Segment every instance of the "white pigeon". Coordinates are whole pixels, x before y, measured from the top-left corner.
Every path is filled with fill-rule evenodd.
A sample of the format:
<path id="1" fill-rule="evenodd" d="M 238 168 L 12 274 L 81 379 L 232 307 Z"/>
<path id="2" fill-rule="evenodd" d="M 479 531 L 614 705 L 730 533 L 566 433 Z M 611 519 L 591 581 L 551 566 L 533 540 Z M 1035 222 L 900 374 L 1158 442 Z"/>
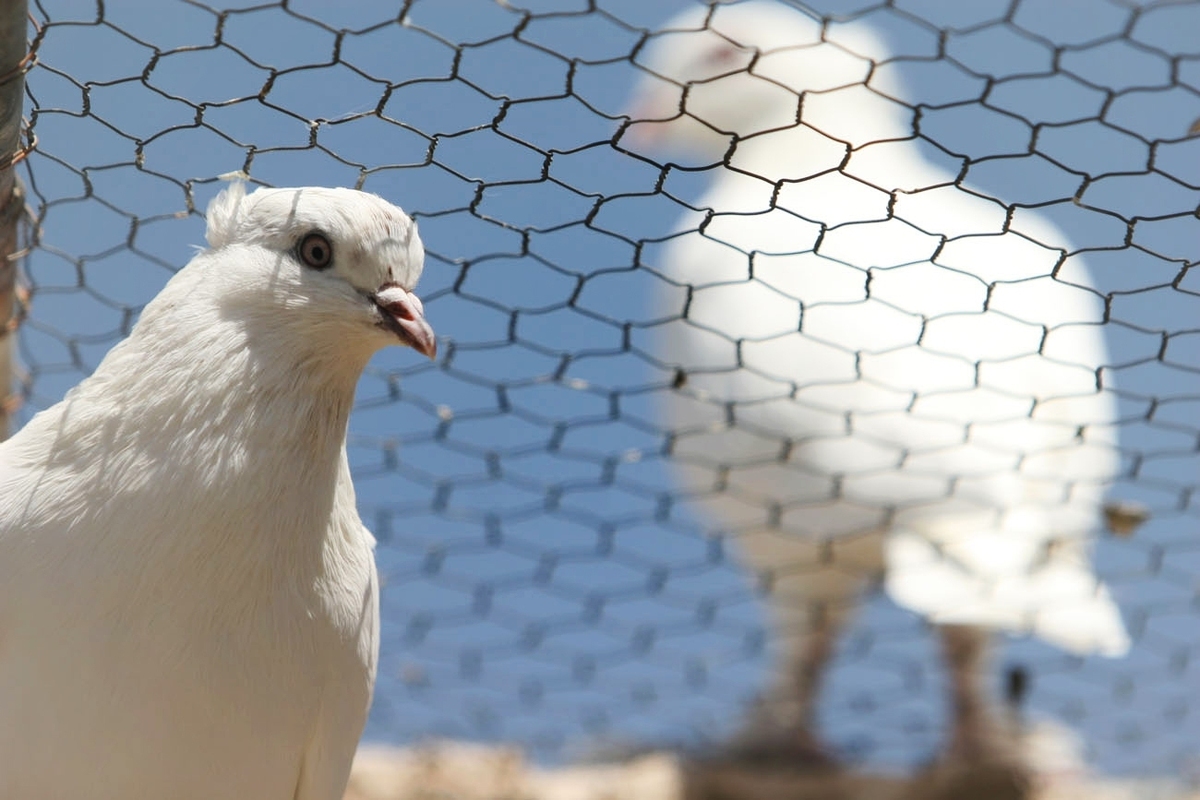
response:
<path id="1" fill-rule="evenodd" d="M 345 449 L 345 435 L 356 384 L 372 353 L 391 344 L 405 344 L 433 358 L 436 342 L 412 289 L 422 272 L 424 252 L 414 222 L 400 210 L 371 194 L 341 188 L 260 189 L 249 195 L 236 183 L 210 203 L 207 218 L 208 247 L 172 278 L 128 335 L 62 402 L 36 415 L 0 451 L 0 798 L 115 800 L 333 800 L 341 797 L 372 695 L 378 648 L 378 592 L 372 537 L 358 517 Z"/>
<path id="2" fill-rule="evenodd" d="M 638 58 L 646 73 L 634 96 L 628 142 L 714 164 L 715 179 L 697 207 L 710 213 L 701 226 L 688 225 L 658 249 L 648 246 L 642 262 L 662 276 L 660 319 L 651 352 L 679 375 L 661 407 L 682 492 L 738 542 L 749 566 L 766 578 L 782 651 L 773 686 L 746 736 L 752 744 L 821 758 L 813 718 L 820 678 L 841 627 L 871 581 L 881 576 L 894 601 L 946 626 L 950 651 L 984 646 L 973 626 L 1035 635 L 1072 653 L 1120 656 L 1130 645 L 1119 611 L 1091 568 L 1088 537 L 1098 524 L 1103 492 L 1119 469 L 1112 387 L 1101 387 L 1103 301 L 1078 268 L 1060 281 L 1050 275 L 1071 247 L 1061 232 L 1035 216 L 1021 233 L 1007 223 L 1005 205 L 956 184 L 960 162 L 915 136 L 914 109 L 887 96 L 902 90 L 871 71 L 888 50 L 867 32 L 834 44 L 817 21 L 791 6 L 758 1 L 691 9 L 669 23 Z M 955 741 L 964 746 L 981 735 L 974 677 L 955 675 Z M 980 655 L 961 654 L 950 662 L 977 663 Z"/>

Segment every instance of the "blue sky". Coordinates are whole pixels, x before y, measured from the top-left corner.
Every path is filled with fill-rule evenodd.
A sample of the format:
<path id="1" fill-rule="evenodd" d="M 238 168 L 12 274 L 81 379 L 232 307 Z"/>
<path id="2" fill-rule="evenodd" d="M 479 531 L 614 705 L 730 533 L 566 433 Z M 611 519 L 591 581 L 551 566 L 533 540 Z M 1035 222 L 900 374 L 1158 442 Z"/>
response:
<path id="1" fill-rule="evenodd" d="M 93 3 L 53 0 L 30 9 L 47 26 L 28 85 L 40 148 L 23 176 L 44 213 L 41 247 L 26 264 L 36 301 L 20 350 L 34 380 L 26 414 L 55 401 L 95 365 L 204 236 L 201 212 L 227 172 L 247 168 L 253 180 L 272 185 L 361 185 L 416 214 L 430 256 L 420 289 L 444 350 L 436 367 L 399 348 L 379 355 L 361 384 L 349 447 L 364 518 L 381 539 L 385 625 L 379 696 L 367 736 L 392 742 L 437 735 L 521 741 L 548 759 L 579 752 L 595 736 L 655 743 L 720 735 L 762 678 L 769 639 L 758 603 L 737 568 L 735 551 L 705 538 L 685 508 L 660 517 L 669 481 L 658 456 L 652 392 L 670 377 L 635 350 L 656 314 L 646 273 L 632 268 L 639 240 L 666 237 L 690 211 L 654 188 L 658 181 L 683 201 L 697 198 L 712 170 L 661 167 L 612 141 L 637 71 L 628 59 L 643 33 L 686 5 L 682 0 L 573 1 L 416 0 L 401 25 L 396 2 L 224 4 L 226 15 L 199 5 L 128 0 L 106 3 L 102 22 Z M 1197 259 L 1200 141 L 1184 139 L 1200 108 L 1200 3 L 1145 6 L 1108 0 L 1026 0 L 1001 24 L 1008 1 L 898 0 L 891 11 L 865 0 L 810 5 L 830 18 L 831 35 L 866 25 L 885 37 L 913 101 L 935 106 L 988 90 L 988 102 L 924 111 L 921 133 L 971 160 L 969 184 L 1061 226 L 1079 246 L 1114 248 L 1086 257 L 1100 288 L 1114 293 L 1109 339 L 1127 420 L 1122 439 L 1137 475 L 1113 493 L 1150 504 L 1156 516 L 1132 541 L 1101 540 L 1097 556 L 1138 638 L 1133 655 L 1117 662 L 1072 659 L 1034 642 L 1013 642 L 1000 657 L 1034 667 L 1033 706 L 1082 727 L 1099 767 L 1116 772 L 1173 770 L 1192 757 L 1200 719 L 1189 704 L 1200 685 L 1193 659 L 1200 623 L 1192 600 L 1200 569 L 1195 486 L 1200 408 L 1200 280 L 1183 266 Z M 846 639 L 822 709 L 822 720 L 838 748 L 873 765 L 914 764 L 936 748 L 941 707 L 934 649 L 918 620 L 877 599 Z M 943 48 L 961 67 L 939 60 L 935 25 L 949 28 Z"/>

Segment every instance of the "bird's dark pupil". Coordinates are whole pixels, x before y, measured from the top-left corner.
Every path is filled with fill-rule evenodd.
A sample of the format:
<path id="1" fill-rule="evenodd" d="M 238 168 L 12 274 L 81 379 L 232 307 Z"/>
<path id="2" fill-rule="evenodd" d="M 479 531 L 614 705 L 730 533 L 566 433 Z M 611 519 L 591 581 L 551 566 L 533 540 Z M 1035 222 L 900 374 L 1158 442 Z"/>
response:
<path id="1" fill-rule="evenodd" d="M 331 252 L 327 242 L 320 236 L 315 234 L 306 238 L 301 244 L 301 253 L 304 260 L 308 265 L 317 268 L 322 268 L 327 265 L 331 257 Z"/>

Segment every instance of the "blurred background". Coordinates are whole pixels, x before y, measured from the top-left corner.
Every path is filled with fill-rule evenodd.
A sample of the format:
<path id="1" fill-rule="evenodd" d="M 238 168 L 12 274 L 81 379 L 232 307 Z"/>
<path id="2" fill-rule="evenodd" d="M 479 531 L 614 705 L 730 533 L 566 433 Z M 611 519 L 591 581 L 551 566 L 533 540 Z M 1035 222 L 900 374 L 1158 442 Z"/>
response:
<path id="1" fill-rule="evenodd" d="M 435 737 L 518 744 L 539 761 L 556 764 L 614 746 L 705 747 L 730 736 L 765 679 L 774 643 L 763 594 L 711 520 L 675 497 L 655 402 L 675 378 L 645 344 L 660 311 L 640 254 L 704 212 L 694 205 L 721 165 L 675 160 L 642 148 L 627 135 L 629 98 L 643 75 L 648 36 L 691 3 L 680 0 L 472 0 L 221 2 L 34 0 L 28 34 L 37 58 L 26 76 L 25 118 L 37 145 L 18 168 L 35 221 L 23 270 L 32 303 L 17 340 L 18 425 L 85 377 L 204 238 L 203 209 L 233 171 L 262 186 L 353 186 L 379 194 L 416 216 L 429 255 L 419 290 L 443 348 L 435 364 L 399 347 L 379 353 L 361 382 L 348 444 L 362 515 L 379 540 L 384 629 L 379 684 L 366 739 L 403 745 Z M 1200 768 L 1200 492 L 1200 140 L 1188 135 L 1200 112 L 1200 3 L 1118 0 L 816 0 L 796 4 L 835 42 L 869 31 L 887 46 L 875 73 L 920 112 L 920 135 L 959 159 L 973 188 L 1003 202 L 1017 219 L 1034 207 L 1086 250 L 1097 289 L 1108 298 L 1110 367 L 1121 388 L 1122 476 L 1109 495 L 1147 507 L 1151 519 L 1128 538 L 1100 534 L 1094 560 L 1120 607 L 1134 644 L 1124 659 L 1076 658 L 1032 639 L 1004 638 L 986 685 L 998 692 L 1004 665 L 1021 664 L 1031 677 L 1027 712 L 1075 729 L 1092 768 L 1105 774 L 1190 776 Z M 838 757 L 863 769 L 910 769 L 933 758 L 946 731 L 944 671 L 928 624 L 876 593 L 842 639 L 819 703 L 819 726 Z"/>

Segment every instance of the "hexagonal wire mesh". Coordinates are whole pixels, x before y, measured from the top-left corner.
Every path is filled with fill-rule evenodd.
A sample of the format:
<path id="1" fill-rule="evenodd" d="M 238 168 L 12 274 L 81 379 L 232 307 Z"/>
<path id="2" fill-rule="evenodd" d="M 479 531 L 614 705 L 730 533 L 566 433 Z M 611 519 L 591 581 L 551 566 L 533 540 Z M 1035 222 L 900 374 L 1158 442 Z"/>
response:
<path id="1" fill-rule="evenodd" d="M 668 463 L 682 448 L 685 410 L 663 417 L 666 396 L 682 397 L 787 449 L 765 463 L 806 463 L 820 498 L 746 501 L 756 513 L 801 522 L 835 496 L 879 510 L 853 489 L 854 463 L 792 457 L 819 424 L 784 434 L 754 416 L 749 396 L 721 395 L 720 380 L 756 369 L 776 399 L 853 424 L 965 390 L 973 407 L 1007 394 L 1030 406 L 1009 366 L 1036 353 L 1071 362 L 1071 337 L 1103 320 L 1109 356 L 1087 372 L 1119 406 L 1120 466 L 1110 496 L 1144 503 L 1154 515 L 1131 539 L 1100 538 L 1092 558 L 1122 610 L 1134 644 L 1123 659 L 1079 658 L 1031 637 L 1009 641 L 1000 657 L 1030 666 L 1032 707 L 1076 726 L 1103 771 L 1179 771 L 1195 753 L 1196 613 L 1200 305 L 1197 258 L 1200 142 L 1186 136 L 1200 109 L 1200 4 L 1125 0 L 820 0 L 792 6 L 808 39 L 777 45 L 810 55 L 835 47 L 838 57 L 780 77 L 733 33 L 720 37 L 726 63 L 691 86 L 689 114 L 702 120 L 700 87 L 749 68 L 796 99 L 807 89 L 802 140 L 750 157 L 752 137 L 731 122 L 715 154 L 671 149 L 669 139 L 628 127 L 631 89 L 653 72 L 677 90 L 661 119 L 680 115 L 679 77 L 654 60 L 652 36 L 686 1 L 578 0 L 233 3 L 37 0 L 31 10 L 37 65 L 27 76 L 28 116 L 38 146 L 21 170 L 38 220 L 36 248 L 24 265 L 34 307 L 19 337 L 27 419 L 88 373 L 203 238 L 202 210 L 228 171 L 243 170 L 256 184 L 361 186 L 416 215 L 430 255 L 420 289 L 444 350 L 434 366 L 401 349 L 379 354 L 362 381 L 348 441 L 364 519 L 379 537 L 385 631 L 379 689 L 367 738 L 409 741 L 427 734 L 515 741 L 555 759 L 597 736 L 660 743 L 730 735 L 744 702 L 763 685 L 776 641 L 761 604 L 773 581 L 746 579 L 732 521 L 687 501 Z M 944 713 L 942 670 L 926 624 L 877 594 L 840 642 L 817 709 L 821 731 L 842 755 L 874 765 L 915 763 L 937 750 Z M 924 396 L 870 365 L 913 347 L 957 357 L 967 381 Z M 673 279 L 669 243 L 680 230 L 761 252 L 733 271 Z M 955 272 L 1005 326 L 975 352 L 954 299 L 931 311 L 926 296 L 959 297 L 937 276 Z M 741 307 L 768 328 L 782 297 L 791 328 L 740 331 L 700 301 L 711 286 L 768 287 Z M 910 127 L 889 135 L 854 126 L 865 117 L 819 104 L 832 90 L 866 86 Z M 661 331 L 688 316 L 723 343 L 690 375 Z M 709 493 L 754 493 L 753 465 L 740 484 L 727 456 L 713 449 Z M 761 172 L 753 209 L 709 187 Z M 841 355 L 759 349 L 786 334 L 824 343 Z M 821 332 L 820 315 L 872 303 L 874 311 Z M 894 447 L 870 475 L 891 475 L 919 448 Z M 821 386 L 866 380 L 877 392 L 818 397 Z M 948 200 L 981 209 L 942 229 Z M 1100 417 L 1073 421 L 1076 441 L 1106 428 Z M 794 153 L 832 153 L 832 161 L 788 166 Z M 728 293 L 716 299 L 717 312 L 743 303 Z M 909 237 L 880 227 L 903 219 Z M 950 378 L 921 361 L 906 368 Z M 675 28 L 705 27 L 704 13 Z M 800 231 L 779 250 L 779 231 Z"/>

